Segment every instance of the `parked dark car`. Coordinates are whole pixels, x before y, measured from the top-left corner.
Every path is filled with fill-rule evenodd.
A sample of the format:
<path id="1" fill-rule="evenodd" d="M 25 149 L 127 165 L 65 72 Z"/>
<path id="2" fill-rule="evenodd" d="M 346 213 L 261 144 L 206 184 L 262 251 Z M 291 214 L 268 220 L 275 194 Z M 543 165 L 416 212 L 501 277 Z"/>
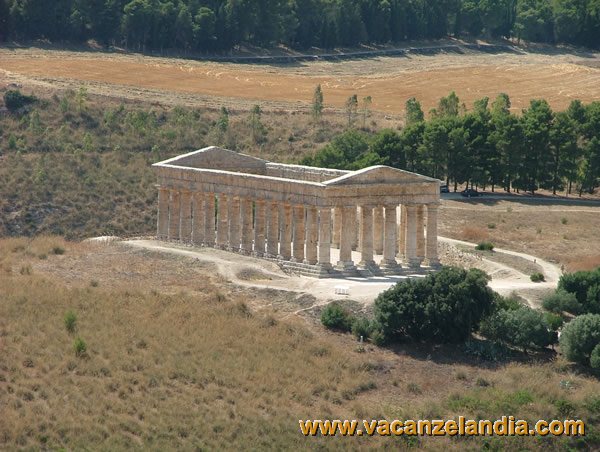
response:
<path id="1" fill-rule="evenodd" d="M 464 197 L 476 197 L 481 196 L 481 193 L 474 189 L 470 188 L 469 188 L 462 191 L 461 194 Z"/>
<path id="2" fill-rule="evenodd" d="M 450 191 L 448 185 L 444 184 L 440 186 L 440 193 L 449 193 Z"/>

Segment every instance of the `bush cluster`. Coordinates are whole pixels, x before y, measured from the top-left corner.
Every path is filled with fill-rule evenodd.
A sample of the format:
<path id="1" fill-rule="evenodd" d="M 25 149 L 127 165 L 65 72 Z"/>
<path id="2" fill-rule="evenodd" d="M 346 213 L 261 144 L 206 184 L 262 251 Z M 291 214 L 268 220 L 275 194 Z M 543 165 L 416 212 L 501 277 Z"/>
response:
<path id="1" fill-rule="evenodd" d="M 567 312 L 573 314 L 580 314 L 583 308 L 576 298 L 575 294 L 567 292 L 563 289 L 558 289 L 556 292 L 544 298 L 542 304 L 545 309 L 553 313 L 560 314 Z"/>
<path id="2" fill-rule="evenodd" d="M 19 90 L 7 90 L 4 95 L 4 103 L 7 109 L 12 112 L 16 112 L 21 109 L 37 101 L 37 98 L 34 96 L 30 96 L 22 94 Z"/>
<path id="3" fill-rule="evenodd" d="M 530 275 L 531 282 L 544 282 L 545 280 L 545 278 L 543 274 L 539 272 L 537 272 Z"/>
<path id="4" fill-rule="evenodd" d="M 488 276 L 483 272 L 476 269 L 466 270 L 454 267 L 444 267 L 441 271 L 420 279 L 410 279 L 400 282 L 377 297 L 374 308 L 376 328 L 385 342 L 404 340 L 406 339 L 431 341 L 441 343 L 453 343 L 465 341 L 473 332 L 477 330 L 482 319 L 492 311 L 495 297 L 493 291 L 487 286 Z"/>
<path id="5" fill-rule="evenodd" d="M 563 330 L 560 339 L 561 350 L 569 360 L 585 365 L 589 365 L 600 370 L 600 314 L 586 314 L 577 317 L 567 324 Z"/>
<path id="6" fill-rule="evenodd" d="M 476 250 L 485 251 L 493 251 L 494 247 L 494 245 L 490 242 L 481 242 L 476 246 Z"/>
<path id="7" fill-rule="evenodd" d="M 480 331 L 486 338 L 513 346 L 522 348 L 525 351 L 532 348 L 542 348 L 551 344 L 555 339 L 555 335 L 551 330 L 543 313 L 523 305 L 516 309 L 500 309 L 482 322 Z"/>
<path id="8" fill-rule="evenodd" d="M 595 270 L 589 271 L 583 271 L 572 273 L 568 273 L 561 276 L 558 286 L 559 290 L 574 294 L 576 299 L 579 304 L 580 308 L 579 312 L 584 313 L 589 313 L 600 314 L 600 267 Z"/>

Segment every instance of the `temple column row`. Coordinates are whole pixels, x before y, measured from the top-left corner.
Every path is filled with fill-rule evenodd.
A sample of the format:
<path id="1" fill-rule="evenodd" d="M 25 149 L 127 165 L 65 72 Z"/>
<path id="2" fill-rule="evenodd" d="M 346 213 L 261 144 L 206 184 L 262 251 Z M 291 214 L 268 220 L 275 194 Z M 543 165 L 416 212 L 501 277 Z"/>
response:
<path id="1" fill-rule="evenodd" d="M 360 256 L 359 268 L 375 267 L 374 254 L 382 254 L 381 268 L 392 270 L 398 267 L 397 256 L 412 268 L 417 268 L 426 260 L 431 267 L 439 265 L 437 250 L 437 204 L 405 205 L 400 206 L 400 219 L 396 218 L 398 205 L 372 206 L 359 206 L 357 220 L 357 206 L 341 206 L 333 208 L 297 205 L 286 203 L 250 199 L 226 194 L 202 193 L 159 187 L 157 233 L 159 238 L 213 246 L 259 257 L 263 256 L 307 264 L 329 266 L 331 258 L 330 248 L 337 239 L 340 252 L 337 268 L 342 271 L 356 269 L 351 255 L 358 236 Z"/>

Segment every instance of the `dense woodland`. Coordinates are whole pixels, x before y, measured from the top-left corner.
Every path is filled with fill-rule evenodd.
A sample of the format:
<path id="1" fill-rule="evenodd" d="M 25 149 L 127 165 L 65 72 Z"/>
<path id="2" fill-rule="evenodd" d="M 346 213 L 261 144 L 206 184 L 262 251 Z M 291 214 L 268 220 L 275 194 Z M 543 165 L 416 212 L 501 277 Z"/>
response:
<path id="1" fill-rule="evenodd" d="M 546 43 L 566 43 L 598 48 L 600 44 L 600 0 L 52 0 L 0 0 L 0 40 L 43 39 L 78 42 L 93 39 L 104 45 L 124 46 L 133 50 L 154 50 L 175 49 L 200 52 L 223 52 L 245 43 L 265 47 L 281 43 L 297 48 L 351 46 L 363 43 L 384 43 L 418 39 L 437 39 L 448 35 L 493 38 L 513 38 Z"/>
<path id="2" fill-rule="evenodd" d="M 305 164 L 334 168 L 357 169 L 376 164 L 385 164 L 443 179 L 453 184 L 455 191 L 458 184 L 468 183 L 485 188 L 535 192 L 540 188 L 550 190 L 555 194 L 561 190 L 591 192 L 600 185 L 600 101 L 584 105 L 575 99 L 566 111 L 554 112 L 545 100 L 532 100 L 529 107 L 519 115 L 511 113 L 509 95 L 501 94 L 492 102 L 487 98 L 477 100 L 468 112 L 454 92 L 440 100 L 438 107 L 430 112 L 430 117 L 427 121 L 417 99 L 410 99 L 406 105 L 406 125 L 401 131 L 383 130 L 372 136 L 354 128 L 339 136 L 317 153 L 304 159 Z M 361 108 L 356 97 L 348 99 L 347 108 L 349 125 L 360 123 L 361 116 L 368 115 L 367 104 Z"/>

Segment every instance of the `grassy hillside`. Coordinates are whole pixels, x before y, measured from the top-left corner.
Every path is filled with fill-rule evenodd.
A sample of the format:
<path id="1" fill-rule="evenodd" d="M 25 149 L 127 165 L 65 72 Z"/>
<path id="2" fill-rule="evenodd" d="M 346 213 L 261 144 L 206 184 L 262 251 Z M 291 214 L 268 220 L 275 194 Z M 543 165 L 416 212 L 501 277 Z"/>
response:
<path id="1" fill-rule="evenodd" d="M 24 239 L 0 239 L 0 352 L 0 404 L 3 414 L 0 426 L 0 449 L 30 448 L 103 449 L 275 449 L 279 450 L 387 447 L 395 450 L 413 445 L 435 450 L 515 450 L 560 450 L 600 446 L 600 381 L 548 355 L 497 363 L 481 361 L 455 347 L 401 346 L 391 351 L 367 345 L 363 351 L 352 336 L 324 332 L 310 310 L 305 318 L 291 317 L 272 303 L 277 293 L 238 289 L 220 278 L 211 267 L 188 259 L 129 252 L 119 247 L 68 243 L 59 238 L 39 237 L 31 241 Z M 357 418 L 446 418 L 460 415 L 495 419 L 505 414 L 527 419 L 580 417 L 588 422 L 588 435 L 584 439 L 520 438 L 383 438 L 304 438 L 299 432 L 298 419 Z M 63 316 L 70 310 L 78 317 L 73 334 L 66 330 Z M 80 336 L 88 349 L 77 357 L 72 344 Z M 284 305 L 294 306 L 293 296 Z"/>
<path id="2" fill-rule="evenodd" d="M 152 232 L 155 221 L 155 177 L 149 166 L 154 162 L 209 145 L 220 145 L 239 151 L 279 161 L 295 161 L 301 156 L 313 152 L 343 128 L 337 117 L 314 126 L 308 115 L 291 115 L 280 113 L 264 113 L 251 120 L 248 113 L 230 112 L 227 116 L 218 111 L 156 106 L 131 103 L 123 104 L 101 98 L 90 98 L 84 89 L 40 99 L 24 111 L 0 115 L 0 235 L 32 235 L 38 233 L 53 233 L 75 238 L 104 234 L 131 235 Z"/>

